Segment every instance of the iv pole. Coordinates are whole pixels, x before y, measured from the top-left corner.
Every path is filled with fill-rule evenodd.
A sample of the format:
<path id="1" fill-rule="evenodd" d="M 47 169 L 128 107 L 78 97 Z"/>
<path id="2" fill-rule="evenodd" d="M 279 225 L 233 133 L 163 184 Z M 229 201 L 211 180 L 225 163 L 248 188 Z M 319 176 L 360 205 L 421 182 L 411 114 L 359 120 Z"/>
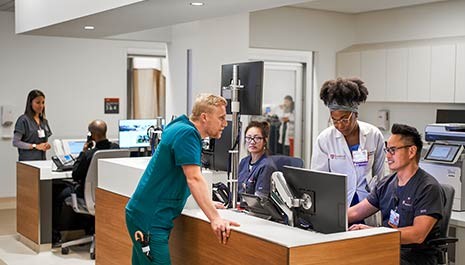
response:
<path id="1" fill-rule="evenodd" d="M 238 176 L 239 154 L 239 143 L 236 144 L 236 140 L 238 139 L 238 131 L 240 119 L 240 113 L 239 90 L 243 87 L 238 79 L 238 73 L 239 69 L 238 65 L 233 65 L 233 78 L 229 87 L 222 88 L 231 90 L 231 101 L 232 123 L 232 134 L 231 145 L 235 149 L 230 150 L 231 158 L 231 174 L 228 179 L 232 200 L 228 208 L 235 208 L 238 196 Z"/>

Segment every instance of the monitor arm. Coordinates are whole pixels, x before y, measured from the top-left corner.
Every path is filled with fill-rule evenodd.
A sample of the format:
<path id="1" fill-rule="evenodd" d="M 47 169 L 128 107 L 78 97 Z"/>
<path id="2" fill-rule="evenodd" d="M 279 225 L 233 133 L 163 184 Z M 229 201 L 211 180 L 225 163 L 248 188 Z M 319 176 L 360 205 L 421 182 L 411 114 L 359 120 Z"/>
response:
<path id="1" fill-rule="evenodd" d="M 284 177 L 282 172 L 277 171 L 272 174 L 271 179 L 271 198 L 282 211 L 287 215 L 288 219 L 288 225 L 294 226 L 294 216 L 292 208 L 296 208 L 300 207 L 303 203 L 302 199 L 295 198 L 295 197 L 289 188 Z"/>

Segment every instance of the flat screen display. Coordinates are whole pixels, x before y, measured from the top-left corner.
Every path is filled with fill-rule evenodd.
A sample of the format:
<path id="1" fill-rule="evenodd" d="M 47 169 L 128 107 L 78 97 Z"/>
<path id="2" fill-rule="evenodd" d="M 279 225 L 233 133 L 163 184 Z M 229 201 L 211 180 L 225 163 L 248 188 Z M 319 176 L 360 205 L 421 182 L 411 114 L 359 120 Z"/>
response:
<path id="1" fill-rule="evenodd" d="M 229 90 L 225 90 L 222 88 L 230 85 L 233 79 L 233 66 L 238 65 L 238 74 L 237 76 L 240 82 L 244 87 L 239 90 L 239 95 L 238 100 L 240 104 L 240 108 L 239 113 L 246 115 L 262 115 L 263 79 L 264 65 L 264 61 L 258 61 L 256 62 L 250 62 L 231 64 L 222 65 L 221 87 L 221 95 L 228 100 L 227 113 L 231 114 L 231 98 L 232 94 Z"/>
<path id="2" fill-rule="evenodd" d="M 147 131 L 150 126 L 156 126 L 156 119 L 134 119 L 132 120 L 119 120 L 119 144 L 120 148 L 137 148 L 148 147 L 150 146 L 149 137 L 147 134 Z"/>
<path id="3" fill-rule="evenodd" d="M 464 148 L 460 145 L 451 145 L 447 144 L 433 143 L 427 153 L 425 157 L 425 160 L 430 160 L 434 161 L 452 163 L 456 162 L 461 153 L 462 149 Z"/>
<path id="4" fill-rule="evenodd" d="M 295 210 L 294 222 L 298 222 L 293 225 L 300 227 L 304 224 L 314 231 L 325 233 L 329 233 L 342 232 L 347 230 L 347 208 L 346 185 L 346 175 L 344 175 L 328 172 L 324 172 L 294 167 L 284 166 L 283 171 L 283 175 L 288 186 L 296 198 L 304 198 L 307 200 L 306 207 L 300 207 Z"/>
<path id="5" fill-rule="evenodd" d="M 85 140 L 81 140 L 83 141 L 72 141 L 68 142 L 69 149 L 71 154 L 79 154 L 83 149 L 84 143 L 85 145 Z"/>

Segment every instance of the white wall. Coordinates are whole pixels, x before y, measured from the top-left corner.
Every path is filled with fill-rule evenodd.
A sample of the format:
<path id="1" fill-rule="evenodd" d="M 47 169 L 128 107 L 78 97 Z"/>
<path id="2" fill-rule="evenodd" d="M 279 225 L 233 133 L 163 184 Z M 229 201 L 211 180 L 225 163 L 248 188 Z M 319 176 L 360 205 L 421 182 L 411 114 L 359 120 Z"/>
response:
<path id="1" fill-rule="evenodd" d="M 461 37 L 465 36 L 465 1 L 445 1 L 447 2 L 422 5 L 412 7 L 360 14 L 355 17 L 358 43 L 381 43 L 397 41 L 425 40 L 424 43 L 438 41 L 442 38 Z M 368 122 L 375 123 L 377 109 L 389 109 L 391 117 L 391 126 L 393 122 L 409 124 L 416 127 L 420 132 L 424 134 L 424 127 L 429 123 L 435 122 L 436 113 L 436 109 L 465 109 L 465 104 L 450 104 L 420 103 L 416 104 L 408 103 L 368 103 L 361 106 L 360 111 L 360 119 Z"/>
<path id="2" fill-rule="evenodd" d="M 279 8 L 254 12 L 250 14 L 250 46 L 260 48 L 269 48 L 291 50 L 315 51 L 315 67 L 316 75 L 314 79 L 316 93 L 324 81 L 335 77 L 335 72 L 336 52 L 356 43 L 354 21 L 353 16 L 339 13 L 287 7 Z M 327 110 L 317 97 L 314 110 L 315 114 L 313 120 L 319 131 L 326 127 L 327 117 Z"/>
<path id="3" fill-rule="evenodd" d="M 465 36 L 465 1 L 445 1 L 436 3 L 415 6 L 361 14 L 355 16 L 355 28 L 357 36 L 357 43 L 370 43 L 411 40 L 439 38 L 461 36 Z"/>
<path id="4" fill-rule="evenodd" d="M 325 80 L 335 78 L 335 53 L 354 44 L 371 43 L 381 43 L 395 41 L 407 41 L 421 39 L 430 39 L 465 36 L 465 1 L 448 1 L 446 2 L 422 5 L 354 15 L 347 15 L 338 13 L 292 8 L 278 8 L 250 13 L 250 46 L 255 47 L 317 51 L 315 64 L 316 72 L 315 82 L 317 91 Z M 413 125 L 422 131 L 425 125 L 435 120 L 435 110 L 439 108 L 464 108 L 465 104 L 436 104 L 368 103 L 361 106 L 360 119 L 370 122 L 375 124 L 376 111 L 380 109 L 389 109 L 391 113 L 391 122 L 401 122 Z M 320 131 L 327 126 L 328 111 L 316 96 L 317 107 L 314 111 L 319 120 L 313 120 Z M 418 111 L 414 110 L 413 106 L 418 107 Z"/>
<path id="5" fill-rule="evenodd" d="M 408 124 L 417 128 L 424 138 L 424 131 L 426 124 L 435 123 L 436 119 L 436 109 L 465 109 L 465 104 L 440 104 L 418 103 L 396 103 L 390 102 L 388 103 L 370 103 L 362 104 L 359 109 L 360 113 L 358 118 L 363 121 L 367 121 L 373 124 L 376 124 L 377 112 L 379 110 L 389 110 L 390 126 L 394 123 Z M 386 136 L 390 135 L 390 130 L 382 133 Z"/>
<path id="6" fill-rule="evenodd" d="M 171 84 L 172 90 L 167 92 L 167 113 L 177 115 L 187 113 L 187 49 L 192 49 L 192 77 L 193 97 L 202 92 L 220 94 L 221 66 L 222 64 L 247 61 L 247 55 L 249 39 L 249 15 L 246 13 L 237 15 L 226 17 L 180 24 L 172 27 L 172 40 L 168 45 L 168 53 L 170 64 Z"/>
<path id="7" fill-rule="evenodd" d="M 6 104 L 15 106 L 17 116 L 24 112 L 27 93 L 34 88 L 40 88 L 46 95 L 46 113 L 52 130 L 54 134 L 52 138 L 84 138 L 87 131 L 87 126 L 90 121 L 97 118 L 105 120 L 108 125 L 108 137 L 117 138 L 117 125 L 118 119 L 126 118 L 126 54 L 129 48 L 152 49 L 164 49 L 164 44 L 140 42 L 78 39 L 51 37 L 23 36 L 14 34 L 14 13 L 0 12 L 0 71 L 1 75 L 0 94 L 0 105 Z M 1 139 L 0 140 L 0 184 L 0 197 L 16 196 L 16 169 L 17 151 L 11 144 L 11 139 Z M 120 98 L 120 114 L 104 114 L 104 97 L 113 97 Z"/>

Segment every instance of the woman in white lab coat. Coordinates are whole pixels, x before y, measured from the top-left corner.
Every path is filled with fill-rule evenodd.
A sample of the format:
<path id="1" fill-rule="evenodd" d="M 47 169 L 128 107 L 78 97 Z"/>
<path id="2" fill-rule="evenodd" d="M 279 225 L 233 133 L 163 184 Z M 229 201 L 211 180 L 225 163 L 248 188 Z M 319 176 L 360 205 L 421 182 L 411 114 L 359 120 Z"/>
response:
<path id="1" fill-rule="evenodd" d="M 311 168 L 315 170 L 347 174 L 347 203 L 351 206 L 356 204 L 366 198 L 370 190 L 379 179 L 383 177 L 385 154 L 383 150 L 384 144 L 384 139 L 382 134 L 378 128 L 370 124 L 364 122 L 358 121 L 358 108 L 359 104 L 367 99 L 368 91 L 361 80 L 357 78 L 352 78 L 348 79 L 338 78 L 339 79 L 326 81 L 323 85 L 320 92 L 320 97 L 323 101 L 330 111 L 332 125 L 321 132 L 316 141 L 313 148 L 313 154 L 311 164 Z"/>

